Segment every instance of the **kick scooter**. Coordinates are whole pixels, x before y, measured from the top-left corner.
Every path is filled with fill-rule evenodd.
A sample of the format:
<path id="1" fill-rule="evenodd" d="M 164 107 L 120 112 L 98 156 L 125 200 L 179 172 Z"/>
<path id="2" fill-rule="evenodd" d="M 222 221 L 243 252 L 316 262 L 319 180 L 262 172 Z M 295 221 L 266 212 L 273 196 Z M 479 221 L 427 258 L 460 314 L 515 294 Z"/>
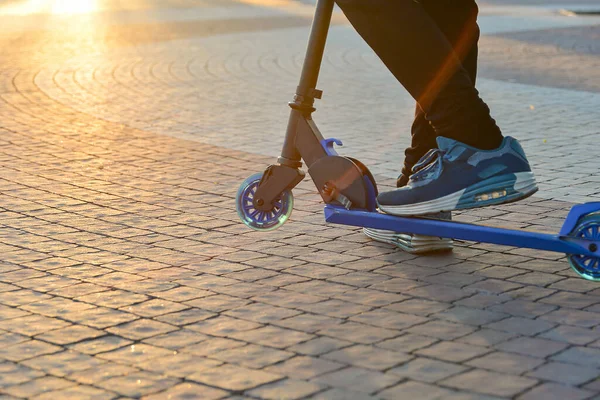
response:
<path id="1" fill-rule="evenodd" d="M 252 229 L 266 231 L 276 229 L 288 220 L 293 208 L 292 190 L 306 175 L 301 169 L 303 160 L 313 181 L 325 204 L 324 212 L 326 221 L 332 223 L 380 229 L 436 237 L 441 237 L 566 253 L 570 265 L 576 273 L 588 280 L 600 281 L 600 201 L 573 206 L 559 233 L 555 235 L 505 229 L 432 219 L 394 216 L 378 212 L 376 198 L 378 193 L 375 180 L 366 166 L 354 158 L 338 156 L 333 145 L 343 145 L 338 139 L 324 139 L 312 118 L 315 99 L 320 99 L 322 94 L 316 87 L 334 6 L 334 0 L 318 0 L 300 80 L 294 99 L 290 104 L 291 112 L 282 151 L 277 163 L 268 167 L 265 171 L 251 176 L 242 183 L 237 193 L 236 207 L 241 220 Z M 483 199 L 496 194 L 481 193 L 478 197 Z"/>

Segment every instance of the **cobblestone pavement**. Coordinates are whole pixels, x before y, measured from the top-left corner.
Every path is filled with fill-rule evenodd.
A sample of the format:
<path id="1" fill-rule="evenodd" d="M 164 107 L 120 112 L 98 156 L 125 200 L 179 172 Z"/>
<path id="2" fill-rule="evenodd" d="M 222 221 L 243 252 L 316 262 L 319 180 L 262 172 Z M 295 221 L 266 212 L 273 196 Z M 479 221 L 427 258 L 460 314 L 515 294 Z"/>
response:
<path id="1" fill-rule="evenodd" d="M 56 1 L 0 1 L 0 231 L 0 399 L 192 399 L 583 399 L 600 397 L 600 285 L 576 277 L 561 254 L 460 241 L 452 253 L 417 258 L 369 240 L 357 229 L 325 225 L 318 196 L 308 180 L 296 188 L 293 219 L 274 233 L 251 232 L 239 222 L 233 206 L 238 183 L 273 162 L 282 143 L 288 101 L 297 83 L 312 7 L 282 0 Z M 521 203 L 461 213 L 456 220 L 556 233 L 572 203 L 599 199 L 598 116 L 600 105 L 600 18 L 558 16 L 556 2 L 528 2 L 526 7 L 490 0 L 482 8 L 481 90 L 505 132 L 521 138 L 540 180 L 540 194 Z M 381 186 L 392 185 L 407 139 L 413 104 L 342 18 L 336 14 L 320 86 L 326 92 L 315 117 L 326 135 L 341 137 L 351 153 L 374 169 Z"/>

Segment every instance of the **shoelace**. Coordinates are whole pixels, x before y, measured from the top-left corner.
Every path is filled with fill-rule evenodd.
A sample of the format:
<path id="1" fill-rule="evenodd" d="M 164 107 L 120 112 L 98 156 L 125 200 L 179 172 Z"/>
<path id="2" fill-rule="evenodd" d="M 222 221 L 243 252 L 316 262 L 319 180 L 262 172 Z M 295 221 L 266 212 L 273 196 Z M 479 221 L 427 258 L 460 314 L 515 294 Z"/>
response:
<path id="1" fill-rule="evenodd" d="M 409 179 L 413 181 L 418 181 L 424 179 L 434 169 L 439 168 L 441 169 L 443 165 L 443 160 L 446 159 L 446 152 L 443 150 L 435 148 L 430 150 L 420 159 L 418 163 L 413 166 L 412 170 L 412 174 Z"/>

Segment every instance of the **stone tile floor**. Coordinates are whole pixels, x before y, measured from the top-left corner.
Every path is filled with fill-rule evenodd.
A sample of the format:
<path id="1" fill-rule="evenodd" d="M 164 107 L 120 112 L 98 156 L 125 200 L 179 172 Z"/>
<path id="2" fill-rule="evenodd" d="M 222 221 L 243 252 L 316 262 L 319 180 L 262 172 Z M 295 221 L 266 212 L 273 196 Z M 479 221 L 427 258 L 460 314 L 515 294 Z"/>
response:
<path id="1" fill-rule="evenodd" d="M 297 84 L 311 8 L 282 1 L 135 1 L 125 9 L 109 1 L 85 2 L 91 10 L 66 16 L 56 7 L 38 15 L 14 2 L 0 2 L 2 57 L 0 71 L 0 398 L 65 399 L 161 398 L 236 399 L 585 399 L 600 396 L 600 285 L 576 277 L 561 254 L 458 241 L 453 253 L 416 257 L 366 239 L 358 229 L 325 225 L 321 212 L 323 206 L 308 180 L 294 191 L 296 205 L 291 221 L 273 233 L 251 232 L 239 222 L 233 206 L 237 186 L 246 177 L 272 163 L 281 144 L 290 95 Z M 481 89 L 506 133 L 522 138 L 541 183 L 538 196 L 517 204 L 461 213 L 457 220 L 556 233 L 573 202 L 597 200 L 600 190 L 597 136 L 599 50 L 596 40 L 600 19 L 557 17 L 550 8 L 482 6 Z M 326 94 L 315 117 L 324 131 L 345 140 L 351 153 L 372 166 L 382 187 L 392 185 L 408 135 L 412 103 L 338 14 L 330 39 L 321 86 Z"/>

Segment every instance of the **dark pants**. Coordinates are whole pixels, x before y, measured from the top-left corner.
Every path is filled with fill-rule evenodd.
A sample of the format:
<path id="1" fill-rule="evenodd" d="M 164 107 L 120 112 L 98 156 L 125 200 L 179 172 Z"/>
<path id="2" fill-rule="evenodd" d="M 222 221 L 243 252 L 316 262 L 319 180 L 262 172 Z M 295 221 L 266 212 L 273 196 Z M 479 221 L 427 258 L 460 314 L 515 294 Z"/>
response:
<path id="1" fill-rule="evenodd" d="M 475 87 L 477 64 L 479 29 L 476 21 L 478 10 L 475 0 L 335 0 L 357 31 L 417 102 L 416 115 L 412 130 L 412 146 L 406 150 L 406 157 L 399 184 L 405 184 L 413 165 L 429 150 L 436 147 L 436 136 L 445 136 L 482 149 L 492 149 L 498 147 L 502 139 L 502 133 L 490 115 L 490 110 L 480 97 Z"/>

